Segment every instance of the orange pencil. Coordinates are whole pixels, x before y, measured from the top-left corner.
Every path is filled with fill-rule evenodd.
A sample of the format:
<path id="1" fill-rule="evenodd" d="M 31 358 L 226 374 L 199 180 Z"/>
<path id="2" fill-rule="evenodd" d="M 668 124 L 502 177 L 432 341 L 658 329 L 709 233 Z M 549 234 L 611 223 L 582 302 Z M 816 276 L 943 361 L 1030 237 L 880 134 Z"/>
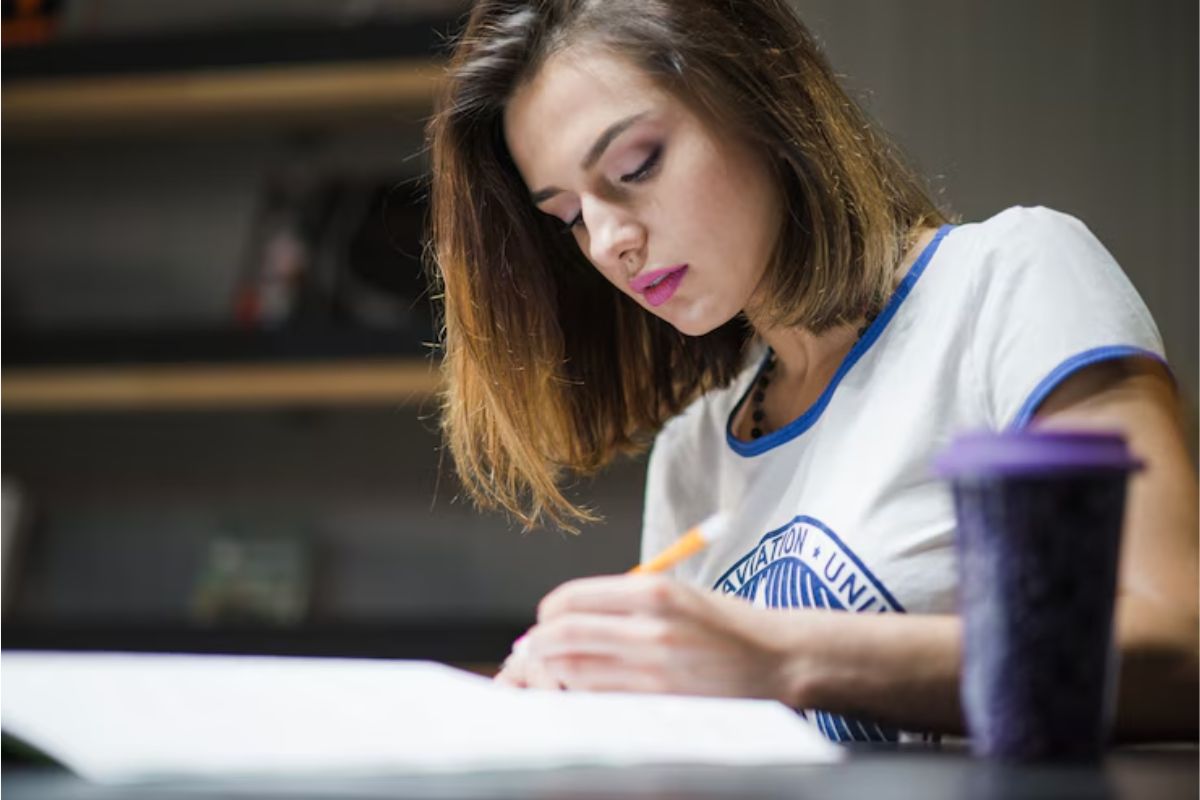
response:
<path id="1" fill-rule="evenodd" d="M 628 574 L 664 571 L 697 553 L 724 534 L 729 524 L 729 515 L 724 512 L 718 512 L 705 519 L 689 530 L 655 557 L 632 568 Z"/>

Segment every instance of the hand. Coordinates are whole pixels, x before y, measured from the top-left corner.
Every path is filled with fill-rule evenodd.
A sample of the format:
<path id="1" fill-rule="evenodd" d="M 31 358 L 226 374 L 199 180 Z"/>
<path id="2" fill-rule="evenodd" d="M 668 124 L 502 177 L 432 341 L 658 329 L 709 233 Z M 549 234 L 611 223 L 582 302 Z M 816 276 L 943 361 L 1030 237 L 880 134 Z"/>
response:
<path id="1" fill-rule="evenodd" d="M 528 633 L 515 640 L 509 655 L 501 665 L 494 679 L 497 683 L 517 688 L 550 688 L 561 689 L 565 687 L 548 675 L 540 661 L 529 658 L 525 646 Z"/>
<path id="2" fill-rule="evenodd" d="M 546 596 L 539 606 L 538 623 L 523 637 L 496 679 L 509 685 L 556 689 L 649 692 L 786 699 L 787 691 L 785 652 L 772 616 L 781 612 L 756 609 L 739 599 L 705 592 L 659 575 L 622 575 L 582 579 L 565 583 Z"/>

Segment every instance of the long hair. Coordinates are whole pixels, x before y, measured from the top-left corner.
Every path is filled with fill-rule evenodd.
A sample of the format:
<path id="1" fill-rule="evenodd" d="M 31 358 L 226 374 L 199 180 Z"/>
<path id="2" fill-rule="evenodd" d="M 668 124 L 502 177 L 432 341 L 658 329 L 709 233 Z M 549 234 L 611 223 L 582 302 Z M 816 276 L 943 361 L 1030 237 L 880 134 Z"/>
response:
<path id="1" fill-rule="evenodd" d="M 627 59 L 722 131 L 742 138 L 765 155 L 787 205 L 761 295 L 770 305 L 754 309 L 755 318 L 820 332 L 878 310 L 888 300 L 893 272 L 915 230 L 944 220 L 922 186 L 839 85 L 808 31 L 783 0 L 483 0 L 475 5 L 456 44 L 428 131 L 432 161 L 431 224 L 427 261 L 435 296 L 440 298 L 444 374 L 442 427 L 462 483 L 480 507 L 503 507 L 529 527 L 548 521 L 568 530 L 597 517 L 570 500 L 562 490 L 565 476 L 593 474 L 622 452 L 635 452 L 700 393 L 733 381 L 752 333 L 741 316 L 704 336 L 686 337 L 609 284 L 553 222 L 535 209 L 504 142 L 503 113 L 511 95 L 555 53 L 584 44 Z"/>

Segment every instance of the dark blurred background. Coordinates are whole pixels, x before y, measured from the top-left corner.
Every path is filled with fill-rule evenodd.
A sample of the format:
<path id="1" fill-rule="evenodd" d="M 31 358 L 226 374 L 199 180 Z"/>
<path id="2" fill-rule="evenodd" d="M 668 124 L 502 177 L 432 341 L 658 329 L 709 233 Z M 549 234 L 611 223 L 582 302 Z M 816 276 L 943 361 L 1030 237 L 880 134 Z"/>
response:
<path id="1" fill-rule="evenodd" d="M 576 537 L 552 531 L 523 534 L 500 516 L 478 514 L 462 499 L 437 437 L 430 307 L 419 268 L 426 168 L 421 139 L 448 36 L 458 29 L 466 4 L 441 0 L 276 0 L 164 3 L 151 0 L 4 0 L 3 9 L 3 577 L 4 646 L 395 655 L 484 663 L 501 658 L 545 591 L 569 577 L 624 569 L 636 559 L 644 462 L 628 460 L 575 490 L 607 518 Z M 1081 217 L 1114 253 L 1153 310 L 1184 393 L 1194 449 L 1197 387 L 1197 6 L 1192 0 L 1120 1 L 795 0 L 848 85 L 930 178 L 944 205 L 970 222 L 1014 204 L 1049 205 Z"/>

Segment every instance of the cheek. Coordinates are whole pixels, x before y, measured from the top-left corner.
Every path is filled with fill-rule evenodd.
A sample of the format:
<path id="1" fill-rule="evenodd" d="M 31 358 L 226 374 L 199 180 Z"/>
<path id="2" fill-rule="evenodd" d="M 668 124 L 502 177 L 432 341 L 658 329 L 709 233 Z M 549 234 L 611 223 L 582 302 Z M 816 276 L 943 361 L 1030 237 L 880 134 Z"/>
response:
<path id="1" fill-rule="evenodd" d="M 723 220 L 722 206 L 729 201 L 726 177 L 715 156 L 704 146 L 696 146 L 680 157 L 672 173 L 664 176 L 664 184 L 660 189 L 660 196 L 664 201 L 656 207 L 669 229 L 685 237 L 678 243 L 686 245 L 698 240 L 708 240 L 720 232 L 717 227 Z"/>
<path id="2" fill-rule="evenodd" d="M 738 167 L 728 170 L 720 187 L 726 199 L 721 205 L 720 220 L 711 222 L 715 230 L 721 230 L 726 248 L 725 253 L 740 274 L 760 277 L 766 268 L 778 229 L 779 204 L 772 180 L 765 170 L 756 164 L 743 161 Z"/>
<path id="3" fill-rule="evenodd" d="M 766 214 L 761 185 L 736 172 L 733 168 L 715 165 L 703 173 L 699 173 L 689 190 L 676 195 L 685 201 L 677 210 L 676 219 L 690 241 L 683 241 L 692 257 L 704 259 L 721 274 L 732 278 L 760 273 L 765 266 L 771 222 Z"/>
<path id="4" fill-rule="evenodd" d="M 764 214 L 764 195 L 769 193 L 770 186 L 764 173 L 749 153 L 734 151 L 707 143 L 698 146 L 681 161 L 679 175 L 669 194 L 675 202 L 669 212 L 672 223 L 686 238 L 681 245 L 701 245 L 695 257 L 714 256 L 727 267 L 738 271 L 755 266 L 761 258 L 761 243 L 771 223 Z"/>

